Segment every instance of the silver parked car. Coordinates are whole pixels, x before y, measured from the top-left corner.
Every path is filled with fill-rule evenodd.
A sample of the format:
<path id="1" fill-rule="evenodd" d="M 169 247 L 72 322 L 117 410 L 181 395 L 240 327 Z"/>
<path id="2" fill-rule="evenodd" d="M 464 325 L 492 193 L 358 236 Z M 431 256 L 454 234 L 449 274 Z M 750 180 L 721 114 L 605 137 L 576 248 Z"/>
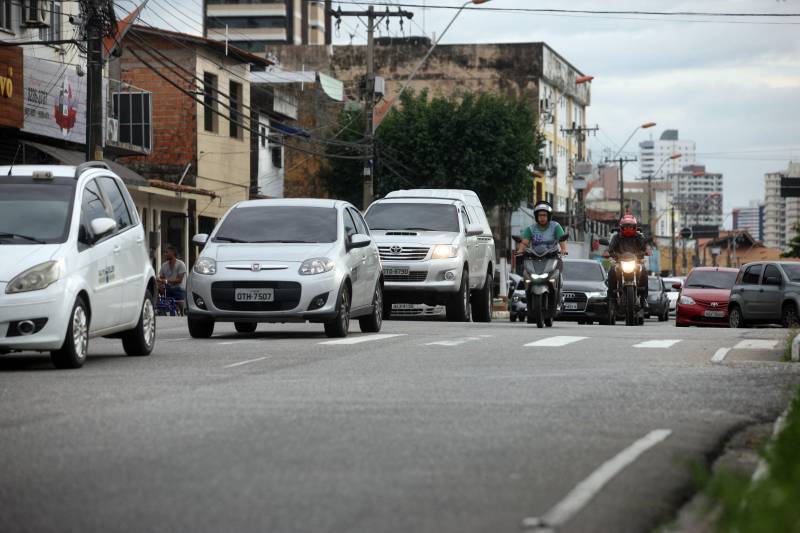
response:
<path id="1" fill-rule="evenodd" d="M 188 277 L 187 285 L 188 323 L 190 334 L 197 338 L 209 338 L 213 333 L 215 322 L 233 322 L 238 332 L 254 332 L 259 322 L 311 322 L 323 324 L 328 337 L 344 337 L 348 333 L 350 317 L 358 317 L 362 332 L 379 332 L 382 324 L 382 271 L 378 250 L 360 213 L 350 203 L 334 200 L 276 199 L 245 201 L 233 206 L 210 235 L 200 234 L 194 237 L 194 242 L 205 246 Z"/>
<path id="2" fill-rule="evenodd" d="M 797 327 L 800 323 L 798 312 L 800 305 L 800 262 L 759 262 L 747 264 L 741 267 L 730 295 L 728 319 L 731 328 L 742 328 L 752 324 L 765 324 L 769 323 L 780 324 L 786 327 Z"/>

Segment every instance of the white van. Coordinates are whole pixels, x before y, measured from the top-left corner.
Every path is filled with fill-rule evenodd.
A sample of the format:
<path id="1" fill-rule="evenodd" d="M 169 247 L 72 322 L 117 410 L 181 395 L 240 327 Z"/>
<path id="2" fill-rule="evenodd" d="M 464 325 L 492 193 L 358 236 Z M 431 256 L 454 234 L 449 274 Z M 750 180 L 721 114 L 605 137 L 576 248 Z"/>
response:
<path id="1" fill-rule="evenodd" d="M 391 313 L 392 304 L 409 304 L 446 305 L 447 320 L 491 322 L 492 293 L 495 256 L 495 244 L 489 223 L 477 194 L 468 190 L 438 189 L 396 190 L 371 205 L 364 215 L 379 249 L 383 270 L 386 313 Z"/>
<path id="2" fill-rule="evenodd" d="M 120 338 L 127 355 L 150 355 L 155 344 L 156 328 L 153 298 L 155 291 L 155 275 L 144 244 L 144 231 L 131 198 L 120 178 L 101 162 L 90 162 L 77 166 L 51 165 L 0 167 L 0 354 L 16 351 L 50 351 L 52 363 L 58 368 L 76 368 L 82 366 L 87 356 L 89 338 L 99 336 Z"/>

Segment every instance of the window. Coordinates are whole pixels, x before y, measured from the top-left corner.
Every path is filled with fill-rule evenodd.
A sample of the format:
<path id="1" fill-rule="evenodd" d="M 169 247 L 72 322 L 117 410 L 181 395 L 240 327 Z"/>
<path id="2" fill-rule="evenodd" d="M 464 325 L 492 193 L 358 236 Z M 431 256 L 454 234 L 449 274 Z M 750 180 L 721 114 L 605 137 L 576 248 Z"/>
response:
<path id="1" fill-rule="evenodd" d="M 376 204 L 370 208 L 366 215 L 367 222 L 372 230 L 410 231 L 436 231 L 458 233 L 459 229 L 458 212 L 454 205 L 429 203 L 425 204 L 385 202 Z"/>
<path id="2" fill-rule="evenodd" d="M 105 201 L 101 193 L 95 180 L 91 180 L 86 185 L 83 192 L 81 204 L 81 225 L 79 229 L 79 242 L 86 245 L 90 244 L 92 236 L 91 223 L 94 220 L 100 218 L 113 218 L 112 214 Z M 86 246 L 80 248 L 82 251 Z"/>
<path id="3" fill-rule="evenodd" d="M 0 29 L 3 29 L 12 32 L 12 20 L 11 16 L 12 12 L 12 0 L 0 0 Z"/>
<path id="4" fill-rule="evenodd" d="M 241 207 L 233 209 L 224 219 L 213 240 L 214 242 L 311 243 L 330 243 L 336 241 L 338 228 L 337 211 L 333 208 L 297 206 L 260 206 L 258 207 Z"/>
<path id="5" fill-rule="evenodd" d="M 0 239 L 0 246 L 8 244 L 19 245 L 29 245 L 37 240 L 46 243 L 61 243 L 66 240 L 70 225 L 72 212 L 72 201 L 75 189 L 74 180 L 66 179 L 55 179 L 51 182 L 38 182 L 30 180 L 22 180 L 16 177 L 0 176 L 0 234 L 4 234 Z"/>
<path id="6" fill-rule="evenodd" d="M 271 148 L 271 153 L 272 163 L 274 168 L 283 168 L 283 151 L 281 146 Z"/>
<path id="7" fill-rule="evenodd" d="M 460 209 L 462 221 L 464 232 L 466 232 L 468 227 L 471 222 L 469 216 L 464 208 Z"/>
<path id="8" fill-rule="evenodd" d="M 150 92 L 138 93 L 113 93 L 113 112 L 119 122 L 119 142 L 141 147 L 148 151 L 152 149 L 152 134 L 151 130 L 152 120 L 151 102 L 153 97 Z"/>
<path id="9" fill-rule="evenodd" d="M 348 210 L 344 210 L 344 227 L 346 235 L 348 238 L 358 233 L 355 222 L 352 216 Z"/>
<path id="10" fill-rule="evenodd" d="M 229 83 L 229 127 L 229 137 L 238 139 L 241 138 L 241 128 L 238 123 L 241 122 L 241 97 L 242 85 L 231 80 Z"/>
<path id="11" fill-rule="evenodd" d="M 239 29 L 250 28 L 254 29 L 271 28 L 286 28 L 286 18 L 282 16 L 270 17 L 272 16 L 259 16 L 245 17 L 227 16 L 225 17 L 207 17 L 207 28 L 212 29 L 216 29 L 235 28 Z"/>
<path id="12" fill-rule="evenodd" d="M 39 35 L 41 40 L 46 41 L 53 41 L 62 39 L 61 22 L 61 2 L 42 0 L 35 1 L 31 0 L 37 6 L 41 5 L 45 12 L 46 19 L 48 25 L 40 28 Z"/>
<path id="13" fill-rule="evenodd" d="M 350 213 L 354 219 L 359 234 L 370 235 L 369 230 L 362 216 L 356 211 L 350 209 Z"/>
<path id="14" fill-rule="evenodd" d="M 203 81 L 204 93 L 204 130 L 210 132 L 217 132 L 217 103 L 216 99 L 217 95 L 217 76 L 209 73 L 204 73 Z"/>
<path id="15" fill-rule="evenodd" d="M 122 230 L 132 225 L 132 220 L 123 195 L 120 190 L 116 182 L 113 178 L 106 177 L 102 177 L 98 179 L 102 190 L 110 204 L 111 209 L 113 213 L 113 218 L 117 224 L 117 230 Z"/>
<path id="16" fill-rule="evenodd" d="M 260 144 L 262 148 L 266 147 L 267 143 L 267 132 L 266 127 L 262 126 L 260 128 Z"/>
<path id="17" fill-rule="evenodd" d="M 772 265 L 767 265 L 764 272 L 763 285 L 775 285 L 779 286 L 781 283 L 782 277 L 779 271 L 776 266 Z M 778 282 L 767 283 L 767 278 L 777 278 Z"/>
<path id="18" fill-rule="evenodd" d="M 762 265 L 752 265 L 746 269 L 742 279 L 742 284 L 758 284 L 762 270 Z"/>

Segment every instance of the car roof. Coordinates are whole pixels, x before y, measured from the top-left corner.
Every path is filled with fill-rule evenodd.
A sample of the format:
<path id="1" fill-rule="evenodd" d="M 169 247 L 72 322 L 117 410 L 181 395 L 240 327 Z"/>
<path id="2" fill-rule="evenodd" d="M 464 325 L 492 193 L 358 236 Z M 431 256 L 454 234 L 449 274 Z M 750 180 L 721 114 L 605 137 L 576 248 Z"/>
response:
<path id="1" fill-rule="evenodd" d="M 739 270 L 738 268 L 726 267 L 696 267 L 692 269 L 692 272 L 698 271 L 703 272 L 738 272 Z"/>
<path id="2" fill-rule="evenodd" d="M 15 165 L 11 166 L 0 166 L 0 175 L 5 176 L 9 176 L 9 170 L 11 170 L 10 177 L 29 177 L 35 172 L 50 172 L 55 177 L 59 177 L 74 178 L 77 167 L 69 165 Z"/>
<path id="3" fill-rule="evenodd" d="M 477 200 L 478 196 L 474 191 L 457 189 L 400 189 L 402 190 L 393 191 L 387 194 L 385 198 L 410 197 L 447 198 L 445 199 L 463 200 L 467 198 L 473 198 Z"/>
<path id="4" fill-rule="evenodd" d="M 327 199 L 299 198 L 292 198 L 290 199 L 282 198 L 280 199 L 264 199 L 243 201 L 236 204 L 234 208 L 255 207 L 280 206 L 305 207 L 310 207 L 333 208 L 351 206 L 347 202 L 339 200 Z"/>
<path id="5" fill-rule="evenodd" d="M 568 263 L 584 263 L 597 265 L 601 267 L 603 266 L 598 262 L 593 260 L 587 259 L 563 259 L 563 262 Z"/>
<path id="6" fill-rule="evenodd" d="M 419 203 L 436 204 L 453 205 L 458 201 L 462 200 L 459 198 L 438 198 L 410 196 L 408 197 L 395 197 L 389 198 L 388 196 L 385 198 L 377 200 L 373 203 Z"/>

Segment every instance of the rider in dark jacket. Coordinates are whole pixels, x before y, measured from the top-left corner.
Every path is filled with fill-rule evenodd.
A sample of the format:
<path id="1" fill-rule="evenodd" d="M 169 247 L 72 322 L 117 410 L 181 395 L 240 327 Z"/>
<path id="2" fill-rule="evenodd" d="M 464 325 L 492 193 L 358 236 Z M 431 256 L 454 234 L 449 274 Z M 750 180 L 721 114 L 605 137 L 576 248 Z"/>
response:
<path id="1" fill-rule="evenodd" d="M 652 255 L 644 235 L 638 229 L 637 219 L 631 215 L 625 215 L 620 220 L 618 233 L 614 234 L 608 246 L 608 255 L 617 262 L 620 256 L 626 253 L 631 253 L 638 257 Z M 639 294 L 642 299 L 642 306 L 646 308 L 647 304 L 648 284 L 648 269 L 643 265 L 638 279 Z M 608 280 L 608 297 L 610 301 L 615 301 L 617 296 L 618 279 L 616 269 L 612 268 L 609 273 Z"/>

